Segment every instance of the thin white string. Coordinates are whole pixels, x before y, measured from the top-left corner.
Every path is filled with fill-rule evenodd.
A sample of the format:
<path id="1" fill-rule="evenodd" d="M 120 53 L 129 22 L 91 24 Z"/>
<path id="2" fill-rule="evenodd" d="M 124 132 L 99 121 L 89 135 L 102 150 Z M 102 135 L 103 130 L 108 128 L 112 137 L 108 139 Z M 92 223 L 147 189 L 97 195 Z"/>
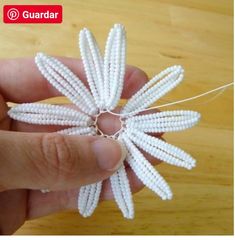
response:
<path id="1" fill-rule="evenodd" d="M 164 107 L 170 106 L 178 104 L 185 102 L 191 101 L 202 97 L 217 91 L 221 90 L 221 92 L 215 96 L 214 95 L 213 100 L 224 92 L 225 89 L 234 84 L 232 81 L 231 83 L 224 85 L 206 92 L 189 98 L 183 99 L 177 101 L 164 104 L 148 108 L 142 110 L 138 112 L 138 113 L 150 110 L 154 109 L 158 109 Z M 124 114 L 120 114 L 109 111 L 106 111 L 113 115 L 119 116 L 121 117 L 125 117 L 129 115 L 133 115 L 133 114 L 137 113 L 136 111 L 135 111 L 128 113 Z M 206 101 L 209 102 L 209 101 L 210 100 Z"/>
<path id="2" fill-rule="evenodd" d="M 220 90 L 222 91 L 226 88 L 234 84 L 232 83 L 234 82 L 227 84 L 223 86 L 217 88 L 201 94 L 188 98 L 180 100 L 174 102 L 161 105 L 153 107 L 146 109 L 147 110 L 158 108 L 160 108 L 173 105 L 189 101 L 202 97 L 209 94 Z"/>
<path id="3" fill-rule="evenodd" d="M 93 125 L 98 133 L 100 134 L 100 136 L 106 137 L 110 138 L 109 137 L 116 139 L 117 139 L 121 132 L 123 131 L 124 127 L 124 123 L 121 118 L 122 117 L 119 117 L 120 125 L 121 123 L 120 129 L 115 132 L 114 134 L 110 135 L 106 134 L 99 128 L 98 123 L 98 119 L 101 114 L 106 113 L 111 113 L 107 110 L 103 110 L 101 111 L 93 117 L 95 117 L 95 119 L 93 123 Z"/>
<path id="4" fill-rule="evenodd" d="M 210 98 L 209 99 L 199 103 L 194 104 L 193 106 L 205 105 L 206 104 L 211 102 L 217 98 L 224 93 L 225 90 L 226 92 L 226 88 L 221 89 L 220 91 Z M 162 102 L 166 104 L 167 103 L 171 103 L 171 101 L 163 99 Z M 183 106 L 187 106 L 187 105 L 180 103 L 177 105 Z"/>

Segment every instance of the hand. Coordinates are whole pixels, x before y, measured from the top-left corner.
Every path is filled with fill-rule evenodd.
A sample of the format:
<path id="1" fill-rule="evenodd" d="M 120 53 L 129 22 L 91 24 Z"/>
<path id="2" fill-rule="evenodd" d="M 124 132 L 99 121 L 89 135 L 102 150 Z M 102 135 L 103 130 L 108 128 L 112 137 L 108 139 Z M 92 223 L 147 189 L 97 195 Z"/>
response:
<path id="1" fill-rule="evenodd" d="M 6 102 L 13 102 L 18 103 L 29 102 L 33 102 L 61 95 L 61 94 L 46 81 L 37 69 L 33 59 L 0 60 L 0 161 L 1 165 L 0 170 L 0 233 L 5 234 L 11 234 L 19 228 L 27 219 L 31 219 L 46 215 L 66 209 L 76 209 L 78 192 L 80 186 L 106 179 L 115 172 L 121 161 L 121 148 L 117 142 L 99 137 L 64 136 L 53 133 L 60 128 L 56 126 L 46 126 L 32 125 L 12 120 L 7 115 L 8 107 Z M 147 77 L 145 73 L 136 67 L 128 66 L 125 77 L 124 91 L 121 98 L 129 98 L 141 87 L 146 83 Z M 70 68 L 81 80 L 85 82 L 85 76 L 81 62 L 77 60 L 68 58 L 59 58 L 62 62 Z M 130 181 L 131 187 L 133 193 L 139 191 L 143 186 L 131 170 L 129 166 L 126 166 L 128 177 Z M 101 197 L 101 200 L 108 200 L 113 198 L 110 184 L 108 180 L 104 180 Z M 104 130 L 108 132 L 113 128 L 115 119 L 110 115 L 100 120 Z M 44 195 L 39 189 L 48 188 L 53 191 Z M 148 154 L 148 158 L 154 165 L 161 161 L 151 158 Z"/>

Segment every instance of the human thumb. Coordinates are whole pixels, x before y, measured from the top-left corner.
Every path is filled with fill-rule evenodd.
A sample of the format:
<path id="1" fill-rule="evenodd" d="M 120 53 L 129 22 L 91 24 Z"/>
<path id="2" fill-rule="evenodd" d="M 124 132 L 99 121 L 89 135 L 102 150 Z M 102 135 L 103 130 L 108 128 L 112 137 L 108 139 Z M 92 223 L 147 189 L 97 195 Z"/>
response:
<path id="1" fill-rule="evenodd" d="M 125 152 L 120 144 L 115 140 L 100 137 L 82 136 L 71 136 L 54 133 L 22 133 L 16 132 L 0 131 L 0 191 L 11 189 L 25 188 L 30 189 L 39 189 L 62 190 L 74 188 L 100 181 L 107 178 L 115 172 L 121 165 L 125 157 Z"/>

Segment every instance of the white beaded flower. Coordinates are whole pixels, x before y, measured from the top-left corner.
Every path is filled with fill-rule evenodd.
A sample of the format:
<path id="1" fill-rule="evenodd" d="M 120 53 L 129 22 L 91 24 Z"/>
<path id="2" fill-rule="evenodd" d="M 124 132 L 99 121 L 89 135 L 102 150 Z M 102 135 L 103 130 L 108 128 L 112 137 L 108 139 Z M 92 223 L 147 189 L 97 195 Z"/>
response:
<path id="1" fill-rule="evenodd" d="M 100 114 L 107 112 L 111 113 L 117 107 L 122 93 L 125 70 L 126 39 L 124 27 L 116 23 L 109 33 L 103 59 L 93 34 L 87 29 L 80 30 L 79 43 L 81 55 L 90 91 L 75 74 L 55 58 L 39 53 L 35 56 L 35 62 L 42 75 L 58 90 L 79 107 L 80 111 L 63 106 L 59 106 L 40 103 L 26 103 L 15 106 L 8 112 L 10 117 L 16 120 L 33 124 L 71 126 L 58 133 L 72 135 L 100 135 L 101 132 L 97 125 L 97 120 Z M 164 200 L 172 198 L 172 191 L 164 179 L 143 155 L 140 149 L 154 157 L 170 164 L 190 169 L 195 166 L 195 160 L 182 150 L 147 133 L 155 133 L 179 131 L 192 127 L 199 121 L 200 114 L 196 112 L 180 110 L 174 111 L 166 111 L 141 115 L 137 115 L 179 84 L 183 78 L 183 70 L 181 66 L 171 66 L 154 77 L 129 99 L 127 103 L 122 109 L 119 116 L 123 127 L 113 136 L 108 136 L 119 140 L 127 150 L 127 162 L 141 181 Z M 124 165 L 122 165 L 116 173 L 110 177 L 112 190 L 117 204 L 126 218 L 134 218 L 134 211 L 132 197 L 128 180 Z M 102 182 L 81 187 L 78 198 L 78 204 L 79 212 L 85 217 L 90 216 L 97 206 L 101 192 Z"/>

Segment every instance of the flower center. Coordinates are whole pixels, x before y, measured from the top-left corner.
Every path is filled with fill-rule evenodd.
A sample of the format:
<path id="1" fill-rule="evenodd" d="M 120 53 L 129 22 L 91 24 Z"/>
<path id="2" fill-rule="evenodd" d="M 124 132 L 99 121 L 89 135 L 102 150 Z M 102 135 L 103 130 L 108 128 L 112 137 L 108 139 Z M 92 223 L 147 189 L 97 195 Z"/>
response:
<path id="1" fill-rule="evenodd" d="M 114 115 L 108 112 L 100 112 L 99 114 L 95 116 L 95 126 L 98 134 L 102 135 L 100 136 L 108 137 L 117 138 L 122 130 L 123 128 L 123 124 L 124 124 L 122 120 L 119 116 Z"/>

